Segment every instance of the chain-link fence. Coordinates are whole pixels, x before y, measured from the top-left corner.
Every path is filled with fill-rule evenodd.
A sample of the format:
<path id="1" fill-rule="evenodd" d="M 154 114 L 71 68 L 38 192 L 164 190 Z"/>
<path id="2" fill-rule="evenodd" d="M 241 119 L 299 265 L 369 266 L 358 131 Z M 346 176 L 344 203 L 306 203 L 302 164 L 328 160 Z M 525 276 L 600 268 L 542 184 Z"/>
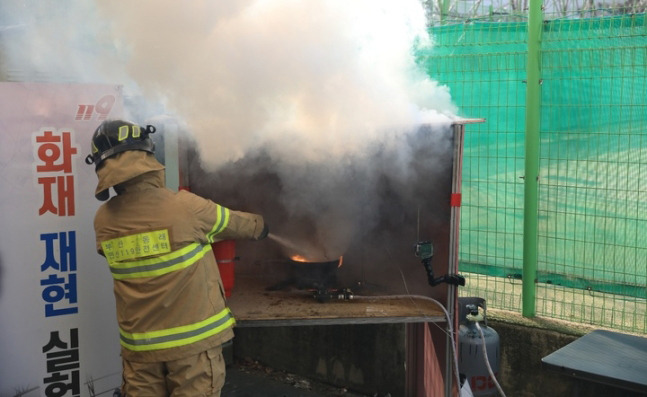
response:
<path id="1" fill-rule="evenodd" d="M 594 6 L 590 3 L 544 3 L 541 48 L 540 162 L 538 207 L 537 276 L 535 305 L 537 315 L 647 334 L 647 23 L 644 2 L 629 1 L 621 4 Z M 431 77 L 450 87 L 452 96 L 463 117 L 485 118 L 487 123 L 470 126 L 466 134 L 463 170 L 463 202 L 461 215 L 460 268 L 468 280 L 462 294 L 487 298 L 489 307 L 521 311 L 524 223 L 524 180 L 526 117 L 526 78 L 528 47 L 527 5 L 513 1 L 503 4 L 459 1 L 455 3 L 435 3 L 429 8 L 435 16 L 430 30 L 436 45 L 418 51 L 419 59 Z M 435 10 L 445 10 L 442 18 Z"/>

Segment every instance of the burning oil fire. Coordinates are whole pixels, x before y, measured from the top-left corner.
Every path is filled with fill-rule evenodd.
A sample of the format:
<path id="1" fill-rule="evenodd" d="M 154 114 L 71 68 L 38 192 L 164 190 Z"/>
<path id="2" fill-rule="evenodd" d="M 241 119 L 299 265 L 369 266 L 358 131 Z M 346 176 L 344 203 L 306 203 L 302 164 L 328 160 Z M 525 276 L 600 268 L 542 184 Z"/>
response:
<path id="1" fill-rule="evenodd" d="M 290 258 L 292 261 L 305 263 L 322 262 L 317 260 L 312 260 L 300 255 L 292 255 Z M 338 267 L 341 267 L 343 262 L 343 256 L 340 256 L 339 259 Z"/>

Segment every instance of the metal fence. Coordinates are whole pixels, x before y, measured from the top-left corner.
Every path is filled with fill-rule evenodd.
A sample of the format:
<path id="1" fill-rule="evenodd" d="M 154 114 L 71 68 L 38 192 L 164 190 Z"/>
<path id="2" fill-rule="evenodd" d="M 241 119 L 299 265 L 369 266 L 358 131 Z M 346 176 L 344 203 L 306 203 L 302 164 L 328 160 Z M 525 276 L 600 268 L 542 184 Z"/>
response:
<path id="1" fill-rule="evenodd" d="M 542 19 L 540 59 L 541 99 L 537 110 L 539 123 L 539 170 L 536 221 L 536 238 L 532 242 L 537 253 L 535 293 L 531 294 L 536 315 L 647 334 L 647 15 L 627 12 L 644 11 L 639 1 L 594 9 L 579 5 L 559 8 L 559 4 L 545 4 Z M 468 283 L 460 294 L 487 298 L 489 307 L 521 311 L 524 273 L 524 219 L 528 196 L 525 192 L 526 118 L 530 111 L 526 98 L 528 47 L 528 23 L 526 14 L 475 2 L 471 8 L 462 3 L 463 11 L 445 5 L 446 16 L 436 19 L 430 30 L 435 43 L 433 47 L 418 50 L 419 60 L 431 77 L 448 86 L 462 116 L 485 118 L 487 123 L 472 125 L 466 130 L 459 262 Z"/>

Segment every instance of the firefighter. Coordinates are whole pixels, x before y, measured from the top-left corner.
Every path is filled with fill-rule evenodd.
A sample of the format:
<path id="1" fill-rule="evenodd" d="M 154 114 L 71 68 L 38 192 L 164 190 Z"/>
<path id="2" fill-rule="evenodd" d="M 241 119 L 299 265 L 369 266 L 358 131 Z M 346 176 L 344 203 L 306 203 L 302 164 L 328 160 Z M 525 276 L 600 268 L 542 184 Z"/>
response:
<path id="1" fill-rule="evenodd" d="M 95 195 L 98 200 L 105 201 L 96 212 L 94 223 L 97 251 L 106 258 L 113 278 L 123 366 L 122 394 L 129 397 L 146 396 L 219 396 L 225 377 L 225 366 L 221 345 L 233 337 L 234 317 L 226 306 L 223 286 L 210 243 L 227 239 L 244 239 L 259 240 L 267 236 L 268 229 L 262 216 L 229 209 L 186 191 L 173 192 L 164 185 L 164 166 L 154 158 L 154 144 L 149 135 L 156 130 L 151 124 L 145 127 L 122 120 L 110 120 L 102 122 L 92 137 L 92 150 L 85 163 L 94 164 L 98 180 Z M 111 187 L 117 194 L 109 199 Z"/>

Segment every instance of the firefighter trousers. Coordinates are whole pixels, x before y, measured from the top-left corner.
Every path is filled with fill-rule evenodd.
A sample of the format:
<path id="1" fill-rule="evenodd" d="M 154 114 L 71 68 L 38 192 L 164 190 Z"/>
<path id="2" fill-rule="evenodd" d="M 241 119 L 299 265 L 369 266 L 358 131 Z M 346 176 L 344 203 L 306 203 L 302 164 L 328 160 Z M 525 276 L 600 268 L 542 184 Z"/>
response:
<path id="1" fill-rule="evenodd" d="M 219 397 L 225 381 L 225 363 L 222 353 L 222 345 L 199 354 L 178 360 L 166 362 L 144 363 L 123 360 L 123 382 L 121 391 L 123 397 Z"/>

